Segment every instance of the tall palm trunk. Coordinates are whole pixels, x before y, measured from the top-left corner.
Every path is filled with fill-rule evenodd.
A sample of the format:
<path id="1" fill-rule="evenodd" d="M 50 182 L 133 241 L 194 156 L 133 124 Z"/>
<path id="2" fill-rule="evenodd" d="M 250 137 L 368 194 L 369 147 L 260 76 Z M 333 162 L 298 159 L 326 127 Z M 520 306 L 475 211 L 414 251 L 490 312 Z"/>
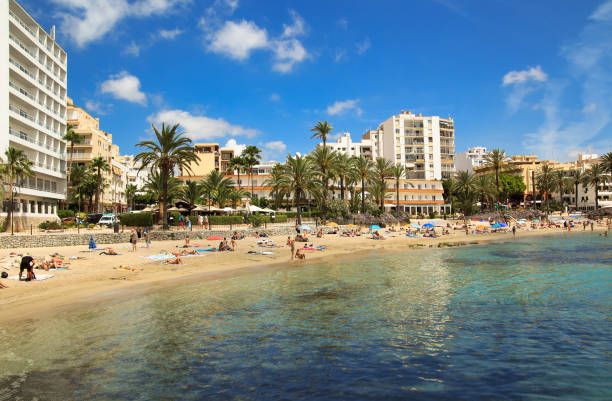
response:
<path id="1" fill-rule="evenodd" d="M 399 179 L 397 179 L 396 184 L 396 213 L 399 213 Z"/>
<path id="2" fill-rule="evenodd" d="M 10 198 L 10 202 L 8 210 L 9 212 L 9 222 L 10 226 L 6 229 L 11 228 L 11 232 L 12 234 L 13 220 L 13 201 L 14 203 L 13 194 L 13 187 L 14 185 L 13 180 L 13 176 L 12 171 L 10 171 L 9 182 Z"/>
<path id="3" fill-rule="evenodd" d="M 70 181 L 72 162 L 73 158 L 74 142 L 71 142 L 70 151 L 70 155 L 67 169 L 66 186 L 66 204 L 68 205 L 70 201 Z"/>
<path id="4" fill-rule="evenodd" d="M 301 215 L 300 200 L 300 196 L 301 194 L 299 188 L 295 193 L 296 203 L 297 217 L 297 221 L 298 225 L 301 225 Z"/>
<path id="5" fill-rule="evenodd" d="M 500 198 L 501 194 L 500 195 L 499 180 L 499 170 L 496 166 L 495 173 L 496 186 L 497 198 L 497 202 L 500 202 Z"/>
<path id="6" fill-rule="evenodd" d="M 594 181 L 595 199 L 595 210 L 599 209 L 598 208 L 598 187 L 599 181 L 595 180 L 597 181 Z"/>
<path id="7" fill-rule="evenodd" d="M 254 185 L 252 175 L 252 169 L 250 169 L 249 172 L 249 176 L 251 187 L 251 196 L 253 200 L 254 198 Z"/>
<path id="8" fill-rule="evenodd" d="M 241 188 L 240 173 L 240 168 L 238 168 L 237 171 L 238 185 L 240 191 Z"/>
<path id="9" fill-rule="evenodd" d="M 162 168 L 162 199 L 159 199 L 160 207 L 160 215 L 162 222 L 162 226 L 163 230 L 168 230 L 168 223 L 166 210 L 167 188 L 167 182 L 168 172 L 166 168 Z"/>
<path id="10" fill-rule="evenodd" d="M 101 170 L 98 166 L 97 173 L 97 186 L 95 198 L 95 209 L 97 213 L 100 213 L 100 209 L 99 200 L 101 188 Z"/>
<path id="11" fill-rule="evenodd" d="M 345 195 L 344 190 L 345 192 L 344 185 L 344 180 L 343 176 L 340 176 L 340 184 L 341 196 L 341 200 L 345 200 Z"/>
<path id="12" fill-rule="evenodd" d="M 575 186 L 575 200 L 576 212 L 578 209 L 578 184 L 576 181 Z"/>
<path id="13" fill-rule="evenodd" d="M 366 178 L 362 177 L 361 182 L 361 209 L 363 215 L 365 212 L 365 179 Z"/>

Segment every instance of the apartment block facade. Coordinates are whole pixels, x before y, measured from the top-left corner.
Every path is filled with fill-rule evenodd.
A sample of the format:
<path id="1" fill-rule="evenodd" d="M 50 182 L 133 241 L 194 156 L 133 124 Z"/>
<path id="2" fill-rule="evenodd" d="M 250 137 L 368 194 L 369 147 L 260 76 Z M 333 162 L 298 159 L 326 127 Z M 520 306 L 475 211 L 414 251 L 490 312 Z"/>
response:
<path id="1" fill-rule="evenodd" d="M 369 130 L 363 136 L 362 140 L 359 142 L 353 142 L 350 133 L 348 132 L 343 133 L 335 142 L 330 142 L 326 143 L 326 146 L 335 151 L 343 153 L 350 157 L 354 156 L 357 157 L 364 156 L 371 160 L 373 160 L 380 156 L 379 151 L 381 147 L 377 145 L 379 140 L 377 131 L 372 131 L 372 135 Z"/>
<path id="2" fill-rule="evenodd" d="M 119 155 L 119 147 L 112 142 L 112 135 L 100 129 L 100 123 L 99 118 L 93 117 L 86 111 L 73 103 L 72 99 L 67 98 L 67 123 L 73 131 L 82 137 L 82 141 L 74 146 L 72 154 L 72 165 L 79 165 L 88 167 L 94 158 L 101 157 L 106 160 L 110 167 L 108 171 L 104 171 L 102 175 L 104 188 L 100 196 L 100 205 L 99 212 L 108 211 L 121 212 L 127 210 L 127 203 L 125 195 L 125 189 L 127 185 L 129 168 Z M 88 205 L 89 211 L 94 211 L 92 205 Z M 71 150 L 68 143 L 68 153 Z"/>
<path id="3" fill-rule="evenodd" d="M 218 143 L 196 143 L 194 147 L 197 157 L 197 161 L 189 164 L 191 171 L 187 171 L 181 172 L 181 176 L 193 177 L 201 178 L 214 170 L 218 171 L 225 172 L 229 169 L 230 162 L 234 155 L 234 150 L 232 149 L 221 148 Z"/>
<path id="4" fill-rule="evenodd" d="M 56 218 L 58 204 L 66 198 L 66 145 L 62 138 L 66 131 L 67 57 L 66 53 L 55 40 L 55 28 L 48 33 L 14 0 L 1 1 L 0 18 L 0 56 L 3 60 L 4 72 L 0 76 L 0 91 L 3 95 L 0 106 L 5 111 L 0 114 L 0 126 L 4 127 L 0 136 L 0 154 L 4 158 L 5 151 L 10 147 L 22 150 L 33 163 L 34 176 L 21 180 L 14 192 L 14 212 L 16 228 Z M 8 203 L 5 199 L 3 203 L 3 215 L 6 215 Z"/>
<path id="5" fill-rule="evenodd" d="M 473 147 L 464 152 L 458 153 L 456 156 L 456 161 L 455 166 L 457 171 L 466 171 L 473 172 L 475 167 L 476 168 L 486 165 L 485 156 L 487 153 L 487 147 Z"/>

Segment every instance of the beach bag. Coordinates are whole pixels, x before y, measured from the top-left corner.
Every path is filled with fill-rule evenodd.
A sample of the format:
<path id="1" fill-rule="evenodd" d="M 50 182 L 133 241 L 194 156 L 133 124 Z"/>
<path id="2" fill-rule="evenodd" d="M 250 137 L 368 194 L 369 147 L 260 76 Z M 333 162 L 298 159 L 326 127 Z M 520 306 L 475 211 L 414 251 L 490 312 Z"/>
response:
<path id="1" fill-rule="evenodd" d="M 8 276 L 8 273 L 6 272 L 2 272 L 1 274 L 1 278 L 5 278 L 5 280 Z"/>

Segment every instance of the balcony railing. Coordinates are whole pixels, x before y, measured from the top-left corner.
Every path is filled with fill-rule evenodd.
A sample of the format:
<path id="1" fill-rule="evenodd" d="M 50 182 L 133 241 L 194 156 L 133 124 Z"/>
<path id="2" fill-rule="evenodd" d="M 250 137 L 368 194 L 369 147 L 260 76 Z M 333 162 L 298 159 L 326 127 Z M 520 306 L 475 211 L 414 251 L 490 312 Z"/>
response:
<path id="1" fill-rule="evenodd" d="M 9 34 L 9 38 L 14 42 L 33 58 L 36 58 L 36 56 L 34 52 L 33 52 L 29 49 L 16 38 L 13 35 Z"/>
<path id="2" fill-rule="evenodd" d="M 14 66 L 34 80 L 36 79 L 36 77 L 24 67 L 20 64 L 10 57 L 9 58 L 9 62 L 14 65 Z"/>
<path id="3" fill-rule="evenodd" d="M 17 107 L 10 105 L 9 106 L 9 110 L 10 110 L 29 120 L 33 122 L 35 122 L 37 121 L 26 112 Z"/>
<path id="4" fill-rule="evenodd" d="M 35 32 L 30 28 L 15 14 L 11 11 L 9 9 L 9 14 L 27 31 L 35 38 L 37 36 Z"/>
<path id="5" fill-rule="evenodd" d="M 32 95 L 27 91 L 14 83 L 10 81 L 9 82 L 9 86 L 13 88 L 22 94 L 34 101 L 36 101 L 35 97 Z"/>

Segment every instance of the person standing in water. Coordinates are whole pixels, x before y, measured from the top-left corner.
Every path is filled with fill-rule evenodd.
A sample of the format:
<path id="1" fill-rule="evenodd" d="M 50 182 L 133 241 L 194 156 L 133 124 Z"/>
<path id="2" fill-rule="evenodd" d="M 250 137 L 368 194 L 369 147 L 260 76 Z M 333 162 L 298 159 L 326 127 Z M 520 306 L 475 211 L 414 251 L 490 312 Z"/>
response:
<path id="1" fill-rule="evenodd" d="M 513 225 L 512 229 L 513 237 L 516 237 L 516 225 Z"/>

